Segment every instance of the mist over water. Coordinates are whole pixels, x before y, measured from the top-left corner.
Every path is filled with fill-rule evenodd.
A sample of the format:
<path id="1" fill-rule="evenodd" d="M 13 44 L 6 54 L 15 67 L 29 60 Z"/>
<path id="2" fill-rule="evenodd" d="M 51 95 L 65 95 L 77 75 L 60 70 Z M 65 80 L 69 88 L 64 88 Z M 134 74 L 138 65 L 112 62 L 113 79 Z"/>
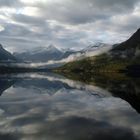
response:
<path id="1" fill-rule="evenodd" d="M 54 140 L 94 140 L 92 139 L 101 140 L 121 140 L 125 139 L 130 140 L 140 140 L 140 117 L 138 107 L 139 94 L 138 82 L 132 82 L 130 87 L 130 83 L 127 79 L 121 83 L 120 82 L 121 86 L 116 83 L 118 82 L 113 83 L 108 81 L 108 85 L 103 85 L 103 81 L 98 81 L 95 85 L 95 83 L 90 84 L 86 84 L 82 82 L 76 81 L 71 80 L 59 75 L 50 73 L 27 73 L 23 74 L 19 74 L 1 75 L 0 80 L 0 139 L 5 140 L 47 140 L 45 139 Z M 137 94 L 137 99 L 135 103 L 133 103 L 132 96 L 136 96 Z M 125 90 L 125 86 L 129 84 L 129 91 Z M 128 92 L 129 98 L 124 95 Z M 125 96 L 119 96 L 121 91 L 122 95 Z M 136 89 L 134 93 L 134 89 Z"/>

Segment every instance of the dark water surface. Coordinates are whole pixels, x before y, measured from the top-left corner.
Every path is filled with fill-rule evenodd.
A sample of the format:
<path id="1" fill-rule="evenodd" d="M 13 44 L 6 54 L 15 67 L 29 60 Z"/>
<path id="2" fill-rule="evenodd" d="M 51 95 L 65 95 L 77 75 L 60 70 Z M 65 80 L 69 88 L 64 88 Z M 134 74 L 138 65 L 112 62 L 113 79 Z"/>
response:
<path id="1" fill-rule="evenodd" d="M 0 140 L 140 140 L 140 114 L 139 116 L 140 109 L 140 82 L 139 78 L 123 78 L 112 80 L 113 79 L 99 78 L 100 77 L 86 79 L 80 81 L 85 81 L 85 83 L 71 80 L 59 75 L 47 73 L 28 73 L 22 74 L 0 75 L 0 80 Z"/>

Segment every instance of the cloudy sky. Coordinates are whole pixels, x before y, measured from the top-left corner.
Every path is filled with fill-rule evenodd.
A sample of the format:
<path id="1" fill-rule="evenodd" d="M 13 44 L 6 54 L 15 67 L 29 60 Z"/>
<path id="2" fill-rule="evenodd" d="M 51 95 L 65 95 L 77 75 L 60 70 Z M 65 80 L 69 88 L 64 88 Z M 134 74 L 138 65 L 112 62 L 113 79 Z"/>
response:
<path id="1" fill-rule="evenodd" d="M 73 48 L 77 49 L 85 47 L 92 43 L 100 42 L 109 43 L 114 43 L 123 41 L 139 28 L 140 20 L 140 0 L 0 0 L 0 43 L 4 45 L 7 49 L 13 52 L 18 51 L 22 51 L 34 48 L 40 46 L 45 47 L 50 44 L 53 44 L 61 48 Z"/>

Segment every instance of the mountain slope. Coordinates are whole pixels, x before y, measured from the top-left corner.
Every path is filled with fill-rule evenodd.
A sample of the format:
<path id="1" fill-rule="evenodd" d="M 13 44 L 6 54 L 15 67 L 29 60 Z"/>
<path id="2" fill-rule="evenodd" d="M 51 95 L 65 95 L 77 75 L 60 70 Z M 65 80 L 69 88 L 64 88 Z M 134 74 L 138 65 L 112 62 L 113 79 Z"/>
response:
<path id="1" fill-rule="evenodd" d="M 9 52 L 5 50 L 1 44 L 0 45 L 0 61 L 16 61 L 16 58 Z"/>
<path id="2" fill-rule="evenodd" d="M 103 53 L 99 55 L 91 57 L 87 57 L 87 58 L 81 60 L 75 61 L 68 63 L 61 67 L 57 69 L 57 71 L 74 72 L 86 72 L 84 73 L 91 72 L 116 72 L 125 71 L 129 69 L 133 70 L 137 68 L 137 71 L 139 71 L 140 63 L 140 29 L 138 30 L 126 41 L 118 45 L 115 45 L 115 47 L 106 53 Z"/>
<path id="3" fill-rule="evenodd" d="M 122 50 L 122 51 L 125 50 L 134 48 L 139 47 L 140 47 L 140 29 L 138 29 L 127 41 L 123 42 L 113 49 L 113 51 Z"/>

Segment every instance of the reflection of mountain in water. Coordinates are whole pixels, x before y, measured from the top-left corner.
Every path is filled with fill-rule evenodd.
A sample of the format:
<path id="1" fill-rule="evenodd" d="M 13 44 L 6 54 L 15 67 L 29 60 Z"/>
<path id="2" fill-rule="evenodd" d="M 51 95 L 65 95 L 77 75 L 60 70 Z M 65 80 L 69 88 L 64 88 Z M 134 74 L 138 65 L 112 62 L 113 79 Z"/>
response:
<path id="1" fill-rule="evenodd" d="M 113 96 L 122 98 L 122 99 L 126 101 L 134 108 L 140 113 L 140 79 L 137 79 L 129 78 L 127 79 L 122 79 L 118 80 L 120 79 L 115 80 L 111 79 L 106 79 L 106 82 L 104 82 L 104 86 L 106 86 L 106 89 L 111 92 Z M 102 83 L 102 79 L 100 82 Z"/>
<path id="2" fill-rule="evenodd" d="M 59 75 L 47 73 L 31 73 L 27 74 L 20 74 L 10 75 L 9 79 L 8 77 L 7 80 L 8 81 L 19 81 L 14 83 L 13 88 L 17 89 L 18 88 L 23 88 L 31 92 L 32 92 L 32 90 L 36 91 L 37 95 L 39 93 L 50 94 L 48 95 L 53 95 L 62 91 L 62 90 L 66 90 L 68 92 L 71 90 L 75 90 L 77 89 L 98 97 L 100 98 L 106 96 L 110 95 L 109 93 L 102 89 L 92 85 L 92 86 L 84 84 L 84 83 L 79 82 L 67 79 L 64 77 Z M 1 83 L 6 86 L 5 83 Z M 9 88 L 8 86 L 7 88 Z M 6 80 L 6 77 L 5 78 Z"/>
<path id="3" fill-rule="evenodd" d="M 137 78 L 137 79 L 125 77 L 118 75 L 109 76 L 109 75 L 96 76 L 92 77 L 87 75 L 82 76 L 74 75 L 69 75 L 70 78 L 84 82 L 85 82 L 91 85 L 87 85 L 83 83 L 74 81 L 73 81 L 57 75 L 44 74 L 40 74 L 34 73 L 35 74 L 23 75 L 18 75 L 10 76 L 10 78 L 6 77 L 0 79 L 0 94 L 2 94 L 5 90 L 13 85 L 14 88 L 18 88 L 20 87 L 24 88 L 28 90 L 32 89 L 36 90 L 37 93 L 42 93 L 46 94 L 53 95 L 56 93 L 59 93 L 59 91 L 66 89 L 66 91 L 78 89 L 79 90 L 85 91 L 90 94 L 99 97 L 99 98 L 112 95 L 116 97 L 119 97 L 124 100 L 128 102 L 131 106 L 137 110 L 137 112 L 140 112 L 140 86 L 139 88 L 140 83 L 140 79 Z M 96 85 L 98 86 L 93 86 Z M 103 88 L 98 88 L 101 87 Z"/>
<path id="4" fill-rule="evenodd" d="M 20 82 L 15 84 L 14 87 L 17 88 L 15 87 L 20 87 L 30 89 L 35 89 L 40 91 L 40 93 L 43 93 L 51 95 L 55 94 L 55 93 L 63 88 L 70 89 L 72 89 L 72 87 L 71 87 L 66 84 L 59 81 L 54 81 L 52 80 L 50 81 L 47 76 L 48 76 L 47 74 L 41 77 L 36 76 L 39 74 L 35 74 L 35 76 L 33 77 L 25 77 L 21 78 L 21 81 Z"/>
<path id="5" fill-rule="evenodd" d="M 104 75 L 96 75 L 92 76 L 89 74 L 85 75 L 76 75 L 72 73 L 68 75 L 66 75 L 66 76 L 72 79 L 81 81 L 89 84 L 96 85 L 105 89 L 110 92 L 113 96 L 118 97 L 126 101 L 134 108 L 140 113 L 140 78 L 128 77 L 126 75 L 114 73 L 104 73 Z"/>
<path id="6" fill-rule="evenodd" d="M 0 94 L 1 96 L 3 92 L 7 89 L 11 87 L 16 81 L 13 79 L 4 78 L 0 78 Z"/>
<path id="7" fill-rule="evenodd" d="M 33 78 L 31 72 L 29 75 L 23 74 L 23 75 L 18 74 L 10 75 L 11 76 L 6 75 L 5 77 L 0 79 L 0 94 L 2 94 L 5 90 L 9 88 L 13 85 L 14 88 L 18 88 L 20 87 L 28 89 L 34 89 L 38 91 L 40 92 L 38 93 L 45 93 L 51 95 L 55 94 L 58 91 L 64 88 L 68 89 L 72 89 L 73 88 L 68 85 L 68 84 L 58 81 L 49 80 L 47 77 L 49 75 L 45 74 L 47 75 L 41 75 L 36 73 L 32 74 L 34 75 Z M 42 77 L 37 77 L 40 76 Z"/>
<path id="8" fill-rule="evenodd" d="M 122 98 L 124 100 L 125 100 L 130 103 L 132 107 L 136 109 L 138 113 L 139 112 L 140 114 L 140 86 L 139 86 L 140 84 L 136 83 L 138 82 L 138 79 L 131 79 L 133 80 L 119 81 L 114 83 L 113 81 L 109 81 L 111 86 L 110 86 L 109 90 L 113 93 L 111 94 L 114 95 L 114 96 Z"/>

